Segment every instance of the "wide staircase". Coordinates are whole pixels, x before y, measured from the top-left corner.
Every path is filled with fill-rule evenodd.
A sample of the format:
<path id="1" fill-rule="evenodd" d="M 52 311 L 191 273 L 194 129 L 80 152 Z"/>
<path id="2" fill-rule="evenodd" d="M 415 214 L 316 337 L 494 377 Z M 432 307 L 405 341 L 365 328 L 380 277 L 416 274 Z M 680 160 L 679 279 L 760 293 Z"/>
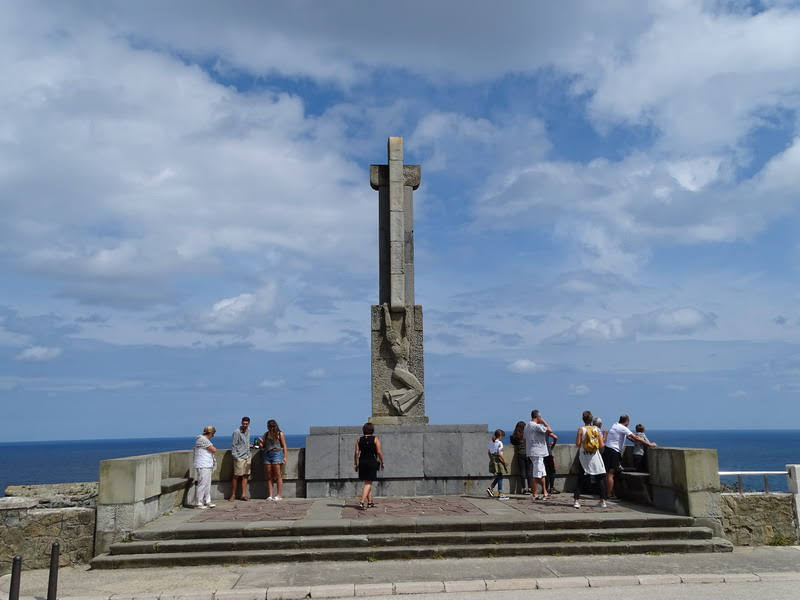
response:
<path id="1" fill-rule="evenodd" d="M 116 568 L 314 561 L 366 561 L 400 559 L 483 558 L 511 556 L 564 555 L 599 555 L 603 554 L 729 552 L 733 546 L 726 539 L 714 537 L 711 529 L 696 525 L 693 518 L 669 515 L 625 513 L 618 515 L 608 515 L 601 520 L 575 518 L 569 515 L 547 519 L 477 519 L 464 517 L 447 519 L 403 519 L 330 522 L 297 521 L 288 526 L 276 527 L 267 523 L 248 522 L 200 523 L 172 530 L 146 528 L 133 532 L 130 541 L 112 544 L 109 554 L 98 555 L 91 562 L 92 568 Z"/>

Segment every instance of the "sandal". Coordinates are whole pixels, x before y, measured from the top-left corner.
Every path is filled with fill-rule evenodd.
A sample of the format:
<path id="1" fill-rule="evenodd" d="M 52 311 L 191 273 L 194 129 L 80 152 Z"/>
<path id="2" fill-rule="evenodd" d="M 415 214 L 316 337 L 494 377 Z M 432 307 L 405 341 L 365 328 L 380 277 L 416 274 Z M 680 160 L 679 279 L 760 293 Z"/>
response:
<path id="1" fill-rule="evenodd" d="M 365 506 L 363 502 L 360 502 L 358 508 L 360 510 L 365 510 Z"/>
<path id="2" fill-rule="evenodd" d="M 367 506 L 369 508 L 374 508 L 375 506 L 374 502 L 369 502 Z"/>

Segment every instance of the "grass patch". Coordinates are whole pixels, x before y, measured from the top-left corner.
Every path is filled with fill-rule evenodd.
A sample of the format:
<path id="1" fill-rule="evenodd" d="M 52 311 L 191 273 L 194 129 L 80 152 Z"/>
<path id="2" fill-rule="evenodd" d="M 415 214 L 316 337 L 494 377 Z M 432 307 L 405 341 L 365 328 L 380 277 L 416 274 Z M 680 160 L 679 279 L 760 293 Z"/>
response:
<path id="1" fill-rule="evenodd" d="M 790 546 L 794 545 L 794 540 L 791 538 L 779 535 L 774 535 L 772 539 L 769 541 L 768 545 L 773 546 Z"/>
<path id="2" fill-rule="evenodd" d="M 378 559 L 376 557 L 372 556 L 369 556 L 366 558 L 367 562 L 377 562 Z"/>

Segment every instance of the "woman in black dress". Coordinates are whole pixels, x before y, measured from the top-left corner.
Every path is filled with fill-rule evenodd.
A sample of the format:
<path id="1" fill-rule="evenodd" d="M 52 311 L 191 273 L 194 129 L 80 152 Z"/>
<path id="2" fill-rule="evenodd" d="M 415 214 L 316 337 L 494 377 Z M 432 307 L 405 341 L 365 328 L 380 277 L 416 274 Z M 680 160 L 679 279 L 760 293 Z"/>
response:
<path id="1" fill-rule="evenodd" d="M 360 480 L 364 482 L 359 507 L 362 511 L 367 507 L 374 507 L 372 492 L 372 486 L 377 477 L 377 470 L 384 470 L 384 460 L 379 439 L 374 434 L 374 425 L 368 421 L 362 428 L 363 436 L 358 439 L 355 445 L 354 456 L 354 466 Z"/>

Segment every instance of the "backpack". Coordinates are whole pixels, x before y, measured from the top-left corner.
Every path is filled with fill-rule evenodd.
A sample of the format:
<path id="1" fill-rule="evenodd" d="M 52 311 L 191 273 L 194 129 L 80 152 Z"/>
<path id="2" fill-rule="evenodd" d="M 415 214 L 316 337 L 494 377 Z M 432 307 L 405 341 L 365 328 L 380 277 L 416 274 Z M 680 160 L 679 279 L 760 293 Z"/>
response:
<path id="1" fill-rule="evenodd" d="M 582 443 L 582 447 L 584 451 L 593 453 L 599 450 L 600 446 L 600 440 L 598 428 L 594 426 L 585 426 L 585 432 Z"/>

